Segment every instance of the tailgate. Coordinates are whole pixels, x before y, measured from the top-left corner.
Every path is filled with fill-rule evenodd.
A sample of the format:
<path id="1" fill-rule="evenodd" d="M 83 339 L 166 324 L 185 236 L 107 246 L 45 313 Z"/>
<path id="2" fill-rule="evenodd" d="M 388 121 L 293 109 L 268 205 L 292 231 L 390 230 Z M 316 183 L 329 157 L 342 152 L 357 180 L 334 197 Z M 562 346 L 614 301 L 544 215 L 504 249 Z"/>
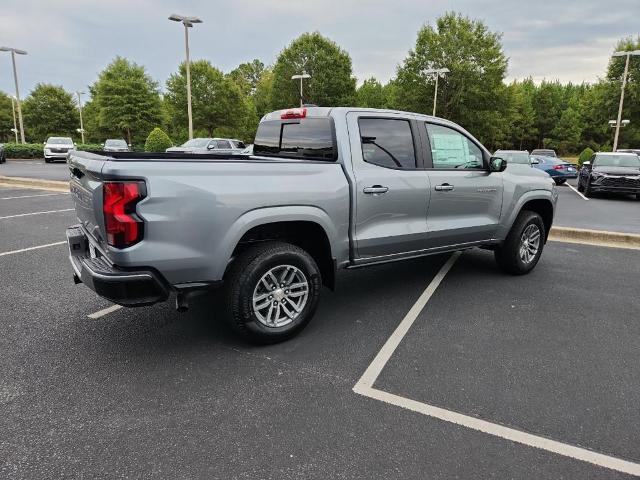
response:
<path id="1" fill-rule="evenodd" d="M 102 190 L 101 172 L 107 158 L 84 152 L 75 152 L 69 156 L 68 164 L 70 171 L 70 192 L 75 205 L 76 216 L 87 233 L 101 244 L 104 238 L 104 222 L 102 214 Z"/>

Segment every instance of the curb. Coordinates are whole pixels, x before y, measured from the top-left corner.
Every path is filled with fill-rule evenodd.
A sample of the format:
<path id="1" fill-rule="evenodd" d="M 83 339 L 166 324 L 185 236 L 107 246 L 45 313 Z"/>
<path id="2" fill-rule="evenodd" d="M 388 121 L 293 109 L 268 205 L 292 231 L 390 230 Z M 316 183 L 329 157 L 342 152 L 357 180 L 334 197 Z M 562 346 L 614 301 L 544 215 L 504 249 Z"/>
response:
<path id="1" fill-rule="evenodd" d="M 19 177 L 0 176 L 0 185 L 36 189 L 40 189 L 65 192 L 69 192 L 69 182 L 61 181 L 38 179 Z"/>
<path id="2" fill-rule="evenodd" d="M 608 231 L 594 230 L 553 226 L 550 232 L 549 240 L 553 241 L 601 246 L 618 248 L 635 249 L 640 250 L 640 234 L 625 233 Z"/>

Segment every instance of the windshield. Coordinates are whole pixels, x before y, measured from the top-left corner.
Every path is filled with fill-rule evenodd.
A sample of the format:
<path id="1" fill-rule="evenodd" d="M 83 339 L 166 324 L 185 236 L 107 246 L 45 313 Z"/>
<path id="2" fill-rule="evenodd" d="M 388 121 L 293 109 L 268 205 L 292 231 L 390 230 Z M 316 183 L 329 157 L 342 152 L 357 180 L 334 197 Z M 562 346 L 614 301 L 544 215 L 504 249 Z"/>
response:
<path id="1" fill-rule="evenodd" d="M 72 139 L 67 137 L 50 137 L 47 141 L 47 143 L 52 144 L 72 145 L 73 143 Z"/>
<path id="2" fill-rule="evenodd" d="M 123 140 L 115 139 L 109 139 L 111 140 L 106 140 L 105 145 L 105 146 L 114 147 L 127 147 L 127 143 Z"/>
<path id="3" fill-rule="evenodd" d="M 499 157 L 503 159 L 508 163 L 523 164 L 529 165 L 530 163 L 529 154 L 525 151 L 497 151 L 493 156 Z"/>
<path id="4" fill-rule="evenodd" d="M 628 167 L 636 168 L 640 168 L 640 158 L 636 155 L 607 155 L 605 156 L 597 156 L 594 162 L 595 167 L 596 166 Z"/>
<path id="5" fill-rule="evenodd" d="M 211 139 L 205 138 L 197 138 L 189 140 L 183 144 L 182 143 L 182 147 L 191 147 L 202 148 L 206 147 L 209 143 Z"/>
<path id="6" fill-rule="evenodd" d="M 555 157 L 557 156 L 554 150 L 536 149 L 537 150 L 533 150 L 532 154 L 547 156 L 551 157 Z"/>

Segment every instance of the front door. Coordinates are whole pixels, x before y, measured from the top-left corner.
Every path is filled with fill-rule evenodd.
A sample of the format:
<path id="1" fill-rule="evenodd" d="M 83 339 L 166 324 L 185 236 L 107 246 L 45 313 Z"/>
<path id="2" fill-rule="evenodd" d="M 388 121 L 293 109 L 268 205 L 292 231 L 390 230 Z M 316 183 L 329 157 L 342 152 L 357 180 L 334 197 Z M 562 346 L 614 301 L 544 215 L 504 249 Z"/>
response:
<path id="1" fill-rule="evenodd" d="M 431 123 L 421 123 L 421 134 L 427 133 L 425 145 L 431 188 L 431 199 L 427 215 L 428 247 L 438 247 L 455 245 L 491 239 L 495 236 L 500 220 L 503 196 L 503 173 L 489 172 L 486 165 L 482 149 L 469 137 L 462 132 L 450 127 Z"/>
<path id="2" fill-rule="evenodd" d="M 355 236 L 357 255 L 360 259 L 397 255 L 425 248 L 427 225 L 426 214 L 429 201 L 429 179 L 426 171 L 419 165 L 418 154 L 420 144 L 416 121 L 397 114 L 366 114 L 354 112 L 348 115 L 348 125 L 350 134 L 352 162 L 355 181 Z"/>

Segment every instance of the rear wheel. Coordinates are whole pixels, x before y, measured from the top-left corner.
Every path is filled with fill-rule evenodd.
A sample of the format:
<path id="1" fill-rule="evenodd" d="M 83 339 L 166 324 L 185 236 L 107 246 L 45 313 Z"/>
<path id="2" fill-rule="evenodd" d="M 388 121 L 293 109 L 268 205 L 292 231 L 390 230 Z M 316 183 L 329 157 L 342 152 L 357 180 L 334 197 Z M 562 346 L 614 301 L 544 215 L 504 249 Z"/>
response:
<path id="1" fill-rule="evenodd" d="M 566 181 L 566 179 L 557 179 L 556 182 L 557 185 L 561 185 L 565 183 Z"/>
<path id="2" fill-rule="evenodd" d="M 232 328 L 250 341 L 263 344 L 276 343 L 289 339 L 301 331 L 309 322 L 313 316 L 317 307 L 321 285 L 321 276 L 315 261 L 307 252 L 294 245 L 282 242 L 270 242 L 245 250 L 235 261 L 225 279 L 227 316 Z"/>
<path id="3" fill-rule="evenodd" d="M 511 274 L 518 275 L 529 273 L 537 264 L 542 253 L 546 234 L 544 223 L 540 215 L 535 212 L 523 210 L 518 216 L 507 237 L 502 245 L 495 250 L 495 259 L 501 269 L 506 272 Z"/>

